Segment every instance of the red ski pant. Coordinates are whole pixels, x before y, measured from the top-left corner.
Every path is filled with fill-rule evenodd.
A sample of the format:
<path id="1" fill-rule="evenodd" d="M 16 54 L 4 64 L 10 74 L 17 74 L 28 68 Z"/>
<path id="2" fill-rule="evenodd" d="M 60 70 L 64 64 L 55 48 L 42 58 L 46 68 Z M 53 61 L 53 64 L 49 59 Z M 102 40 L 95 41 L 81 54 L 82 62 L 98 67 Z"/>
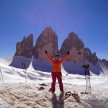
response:
<path id="1" fill-rule="evenodd" d="M 61 72 L 52 72 L 52 83 L 51 87 L 54 92 L 55 90 L 56 78 L 58 79 L 59 86 L 60 90 L 64 90 L 63 89 L 62 76 Z"/>

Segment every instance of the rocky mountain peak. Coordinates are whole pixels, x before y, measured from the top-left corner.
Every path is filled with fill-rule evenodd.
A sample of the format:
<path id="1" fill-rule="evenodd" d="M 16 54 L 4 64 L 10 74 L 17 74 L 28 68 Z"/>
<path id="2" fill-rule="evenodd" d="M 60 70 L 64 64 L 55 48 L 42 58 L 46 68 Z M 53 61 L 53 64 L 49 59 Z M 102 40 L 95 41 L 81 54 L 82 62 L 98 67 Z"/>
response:
<path id="1" fill-rule="evenodd" d="M 53 57 L 54 57 L 54 56 L 57 52 L 62 56 L 60 57 L 64 57 L 66 55 L 67 51 L 70 51 L 70 54 L 68 60 L 70 61 L 79 62 L 84 60 L 85 59 L 86 59 L 92 63 L 95 64 L 97 63 L 98 59 L 95 52 L 93 54 L 92 52 L 89 48 L 85 48 L 84 45 L 83 41 L 82 41 L 76 33 L 72 32 L 69 33 L 67 37 L 62 44 L 60 51 L 58 48 L 58 37 L 57 35 L 50 26 L 47 26 L 39 36 L 36 41 L 36 43 L 34 47 L 33 46 L 33 34 L 31 34 L 27 37 L 24 37 L 22 41 L 18 42 L 17 41 L 16 47 L 16 51 L 15 56 L 22 56 L 27 58 L 31 58 L 34 54 L 35 58 L 46 58 L 45 55 L 44 51 L 47 50 L 50 56 Z"/>
<path id="2" fill-rule="evenodd" d="M 58 37 L 51 27 L 48 26 L 48 28 L 47 26 L 39 36 L 36 42 L 36 44 L 34 50 L 34 54 L 36 58 L 45 58 L 45 56 L 44 51 L 47 50 L 50 56 L 53 57 L 55 53 L 58 49 Z"/>
<path id="3" fill-rule="evenodd" d="M 63 58 L 64 55 L 65 57 L 66 52 L 69 51 L 70 51 L 69 59 L 67 60 L 72 61 L 78 62 L 83 60 L 84 58 L 83 59 L 84 48 L 84 44 L 80 38 L 79 39 L 78 35 L 73 32 L 72 32 L 70 33 L 69 33 L 67 38 L 65 39 L 63 43 L 60 51 Z"/>
<path id="4" fill-rule="evenodd" d="M 31 34 L 27 37 L 24 37 L 22 41 L 21 42 L 17 42 L 16 47 L 16 51 L 15 56 L 21 56 L 29 58 L 31 58 L 33 54 L 33 34 Z"/>

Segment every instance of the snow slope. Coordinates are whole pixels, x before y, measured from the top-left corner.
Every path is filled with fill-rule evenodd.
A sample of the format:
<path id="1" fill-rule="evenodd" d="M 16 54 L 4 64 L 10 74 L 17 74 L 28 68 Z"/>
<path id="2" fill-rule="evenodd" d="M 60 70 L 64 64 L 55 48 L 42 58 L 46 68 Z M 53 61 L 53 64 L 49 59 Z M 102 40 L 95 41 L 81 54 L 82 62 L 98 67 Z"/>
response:
<path id="1" fill-rule="evenodd" d="M 72 62 L 68 62 L 68 61 L 63 63 L 63 66 L 62 66 L 65 71 L 71 74 L 75 74 L 84 75 L 84 68 L 83 70 L 82 65 L 87 64 L 91 65 L 90 66 L 90 71 L 93 73 L 98 75 L 102 73 L 104 74 L 108 74 L 108 68 L 106 67 L 105 66 L 102 62 L 99 62 L 95 65 L 91 64 L 89 61 L 85 60 L 86 61 L 76 63 Z M 48 60 L 44 59 L 35 59 L 34 57 L 32 58 L 27 58 L 16 56 L 14 56 L 11 64 L 9 65 L 17 68 L 23 69 L 22 62 L 25 63 L 25 68 L 27 69 L 29 66 L 31 62 L 32 59 L 32 64 L 34 69 L 37 70 L 48 72 L 51 72 L 52 66 L 50 62 Z"/>
<path id="2" fill-rule="evenodd" d="M 67 65 L 65 63 L 63 64 L 64 66 L 62 66 L 62 71 L 64 74 L 63 74 L 64 91 L 70 91 L 73 92 L 76 91 L 79 95 L 81 99 L 81 104 L 78 103 L 74 100 L 74 98 L 71 96 L 68 99 L 64 100 L 62 99 L 64 94 L 61 94 L 59 90 L 59 86 L 58 83 L 56 84 L 56 91 L 55 91 L 55 94 L 52 95 L 52 94 L 48 92 L 48 90 L 50 88 L 51 80 L 51 71 L 48 72 L 47 71 L 41 71 L 42 66 L 44 67 L 44 63 L 42 64 L 42 61 L 40 62 L 40 65 L 38 65 L 38 67 L 41 66 L 40 68 L 40 70 L 36 70 L 33 68 L 33 65 L 32 65 L 34 61 L 33 61 L 33 59 L 31 59 L 30 63 L 29 63 L 30 65 L 27 66 L 28 68 L 25 70 L 19 68 L 15 68 L 15 67 L 10 66 L 11 62 L 12 62 L 12 59 L 3 59 L 3 58 L 0 58 L 0 69 L 1 69 L 1 72 L 0 72 L 0 80 L 1 80 L 1 73 L 2 73 L 3 79 L 4 79 L 4 83 L 0 82 L 0 108 L 108 108 L 108 76 L 102 73 L 104 73 L 106 72 L 107 73 L 107 70 L 105 70 L 105 72 L 104 72 L 104 70 L 102 70 L 103 72 L 100 74 L 100 75 L 92 74 L 92 76 L 91 76 L 92 94 L 91 95 L 82 95 L 82 94 L 80 94 L 81 91 L 85 91 L 85 77 L 81 75 L 78 75 L 78 74 L 68 74 L 68 75 L 66 75 L 67 73 L 65 69 L 65 65 Z M 38 85 L 43 83 L 46 84 L 47 86 L 43 86 L 46 89 L 41 91 L 38 91 L 37 87 L 40 87 L 40 85 Z M 25 83 L 26 80 L 25 79 L 26 78 L 25 75 L 27 74 L 27 83 Z M 101 65 L 102 66 L 102 64 L 101 63 L 98 63 L 97 67 Z M 75 67 L 75 68 L 79 68 L 82 64 L 79 64 L 79 67 Z M 72 65 L 70 66 L 70 68 L 73 68 L 71 67 Z M 21 61 L 18 61 L 18 63 Z M 45 65 L 48 65 L 48 64 L 45 64 Z M 45 61 L 46 63 L 47 61 Z M 25 60 L 25 59 L 22 59 Z M 28 62 L 25 62 L 28 63 Z M 75 66 L 75 65 L 73 64 Z"/>
<path id="3" fill-rule="evenodd" d="M 26 70 L 24 69 L 15 68 L 11 66 L 7 65 L 11 62 L 8 60 L 8 63 L 6 60 L 8 59 L 2 59 L 2 61 L 1 59 L 2 63 L 0 62 L 1 71 L 3 76 L 4 82 L 7 83 L 25 83 L 25 74 L 26 76 L 25 71 L 27 74 L 27 79 L 29 83 L 39 83 L 41 79 L 41 83 L 43 82 L 44 84 L 44 82 L 48 83 L 49 82 L 50 84 L 51 80 L 51 72 L 52 71 L 48 72 L 37 70 L 34 69 L 32 63 L 33 63 L 33 59 L 30 64 Z M 76 74 L 68 74 L 67 76 L 67 73 L 63 66 L 62 66 L 63 82 L 66 83 L 70 84 L 85 85 L 85 83 L 84 76 L 83 76 Z M 94 74 L 93 73 L 91 77 L 92 81 L 92 85 L 96 85 L 95 84 L 97 85 L 99 82 L 99 84 L 103 83 L 107 81 L 107 76 L 103 74 L 98 75 Z"/>

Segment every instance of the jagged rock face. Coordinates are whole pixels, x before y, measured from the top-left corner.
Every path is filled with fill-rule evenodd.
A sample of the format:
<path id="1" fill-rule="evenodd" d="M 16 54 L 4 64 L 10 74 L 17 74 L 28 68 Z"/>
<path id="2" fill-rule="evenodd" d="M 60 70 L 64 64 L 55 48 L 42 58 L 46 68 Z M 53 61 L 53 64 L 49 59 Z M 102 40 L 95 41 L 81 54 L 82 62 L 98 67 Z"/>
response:
<path id="1" fill-rule="evenodd" d="M 44 28 L 46 29 L 41 33 L 36 42 L 36 44 L 34 50 L 34 56 L 37 58 L 46 58 L 45 55 L 44 51 L 47 50 L 50 56 L 53 57 L 54 57 L 55 52 L 58 50 L 58 38 L 56 34 L 52 29 L 51 27 L 46 27 L 48 28 Z"/>
<path id="2" fill-rule="evenodd" d="M 108 69 L 108 61 L 106 59 L 102 59 L 102 61 L 105 65 Z"/>
<path id="3" fill-rule="evenodd" d="M 22 56 L 27 58 L 31 58 L 33 54 L 33 34 L 31 34 L 26 38 L 25 36 L 22 41 L 17 43 L 16 47 L 16 51 L 15 56 Z"/>
<path id="4" fill-rule="evenodd" d="M 52 29 L 51 27 L 47 27 L 40 35 L 37 40 L 36 43 L 35 47 L 33 47 L 33 36 L 31 33 L 27 38 L 23 37 L 25 38 L 20 42 L 17 43 L 16 47 L 16 51 L 15 56 L 20 56 L 28 58 L 31 58 L 34 54 L 35 58 L 46 58 L 45 55 L 45 50 L 47 50 L 50 56 L 53 57 L 54 57 L 55 53 L 57 53 L 57 52 L 61 54 L 61 57 L 64 57 L 66 55 L 67 51 L 70 51 L 70 54 L 68 58 L 69 61 L 77 62 L 84 61 L 82 60 L 86 59 L 92 63 L 92 64 L 96 64 L 98 60 L 97 55 L 96 57 L 96 53 L 92 53 L 90 49 L 88 48 L 84 48 L 84 44 L 81 39 L 76 35 L 78 34 L 72 33 L 74 32 L 69 33 L 68 37 L 65 39 L 60 50 L 58 50 L 58 38 L 56 34 Z M 108 64 L 106 63 L 108 62 L 104 61 L 105 64 Z"/>
<path id="5" fill-rule="evenodd" d="M 91 57 L 92 53 L 90 49 L 89 48 L 85 48 L 84 51 L 84 57 L 89 61 L 91 61 Z"/>
<path id="6" fill-rule="evenodd" d="M 72 32 L 70 33 L 69 33 L 68 37 L 65 39 L 62 45 L 60 52 L 62 57 L 64 57 L 68 50 L 69 52 L 70 50 L 70 54 L 68 60 L 70 61 L 79 62 L 84 60 L 84 54 L 83 56 L 84 50 L 84 44 L 81 39 L 78 38 L 80 37 L 76 36 L 78 35 Z"/>
<path id="7" fill-rule="evenodd" d="M 95 52 L 93 54 L 89 48 L 85 48 L 84 51 L 84 57 L 89 61 L 94 64 L 96 64 L 97 63 L 98 59 Z"/>

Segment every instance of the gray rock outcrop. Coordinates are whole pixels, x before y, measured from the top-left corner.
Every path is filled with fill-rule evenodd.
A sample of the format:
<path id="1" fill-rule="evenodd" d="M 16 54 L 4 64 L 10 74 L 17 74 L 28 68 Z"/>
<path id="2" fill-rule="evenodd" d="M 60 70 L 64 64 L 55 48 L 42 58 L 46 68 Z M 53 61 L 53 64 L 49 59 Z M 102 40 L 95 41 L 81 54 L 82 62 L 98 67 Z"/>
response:
<path id="1" fill-rule="evenodd" d="M 44 28 L 46 29 L 41 33 L 36 42 L 36 44 L 34 48 L 34 54 L 35 58 L 45 58 L 45 54 L 44 51 L 47 50 L 50 56 L 53 57 L 54 57 L 55 52 L 59 51 L 58 50 L 58 38 L 56 34 L 52 29 L 51 27 L 46 27 L 48 28 Z"/>
<path id="2" fill-rule="evenodd" d="M 85 48 L 84 51 L 84 58 L 85 58 L 93 64 L 96 64 L 98 61 L 98 59 L 95 52 L 93 54 L 89 48 Z"/>
<path id="3" fill-rule="evenodd" d="M 83 56 L 84 50 L 84 44 L 81 39 L 77 36 L 78 35 L 73 32 L 72 32 L 70 33 L 69 33 L 68 37 L 65 39 L 60 50 L 61 56 L 64 57 L 68 50 L 69 52 L 70 50 L 70 54 L 68 60 L 70 61 L 79 62 L 84 60 L 84 54 Z"/>
<path id="4" fill-rule="evenodd" d="M 20 56 L 28 58 L 31 58 L 33 54 L 33 34 L 31 34 L 26 38 L 25 36 L 21 42 L 17 42 L 16 47 L 15 57 L 16 56 Z"/>

